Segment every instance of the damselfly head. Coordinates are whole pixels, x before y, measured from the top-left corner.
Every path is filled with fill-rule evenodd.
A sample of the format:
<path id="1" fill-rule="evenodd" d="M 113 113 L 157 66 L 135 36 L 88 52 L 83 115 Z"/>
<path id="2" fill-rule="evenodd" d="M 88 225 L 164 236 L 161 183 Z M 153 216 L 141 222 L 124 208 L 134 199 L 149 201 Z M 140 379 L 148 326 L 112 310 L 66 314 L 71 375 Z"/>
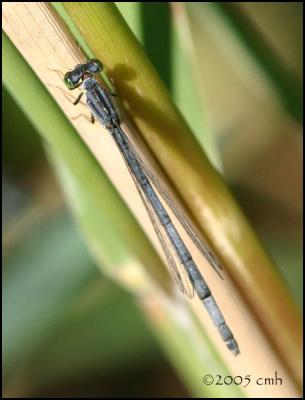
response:
<path id="1" fill-rule="evenodd" d="M 87 62 L 86 67 L 87 72 L 91 73 L 95 73 L 100 72 L 103 70 L 103 64 L 97 59 L 91 59 Z"/>
<path id="2" fill-rule="evenodd" d="M 78 64 L 73 70 L 66 73 L 64 77 L 64 81 L 68 89 L 72 90 L 78 87 L 84 80 L 84 78 L 87 78 L 96 73 L 101 72 L 103 68 L 103 64 L 97 59 L 91 59 L 86 63 L 82 64 Z"/>
<path id="3" fill-rule="evenodd" d="M 66 73 L 64 77 L 64 82 L 68 88 L 68 89 L 72 90 L 79 86 L 81 83 L 81 77 L 83 76 L 83 72 L 80 72 L 79 69 L 75 69 Z"/>

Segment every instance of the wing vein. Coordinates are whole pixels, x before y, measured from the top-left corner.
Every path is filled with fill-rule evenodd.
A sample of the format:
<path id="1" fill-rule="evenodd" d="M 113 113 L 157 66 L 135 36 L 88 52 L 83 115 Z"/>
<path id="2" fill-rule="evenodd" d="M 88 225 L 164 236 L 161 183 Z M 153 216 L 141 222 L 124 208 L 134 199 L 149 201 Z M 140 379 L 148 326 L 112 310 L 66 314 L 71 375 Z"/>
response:
<path id="1" fill-rule="evenodd" d="M 175 203 L 164 188 L 163 184 L 160 181 L 151 171 L 146 163 L 135 149 L 129 140 L 129 144 L 131 149 L 135 155 L 139 163 L 147 176 L 153 184 L 157 190 L 160 195 L 173 212 L 176 217 L 179 221 L 189 236 L 201 253 L 208 261 L 211 266 L 215 271 L 222 280 L 223 278 L 220 271 L 224 269 L 210 249 L 208 245 L 200 238 L 199 238 L 197 233 L 195 232 L 187 218 Z"/>
<path id="2" fill-rule="evenodd" d="M 128 169 L 134 182 L 136 188 L 140 196 L 160 243 L 164 254 L 166 258 L 169 270 L 173 278 L 177 284 L 181 292 L 191 298 L 194 296 L 194 289 L 192 284 L 189 279 L 188 275 L 180 261 L 172 244 L 167 236 L 166 232 L 163 227 L 160 223 L 154 209 L 150 203 L 146 199 L 145 194 L 140 186 L 134 173 L 130 167 L 125 157 L 125 155 L 122 151 L 119 146 L 117 146 Z M 133 153 L 134 150 L 125 134 L 124 138 Z"/>

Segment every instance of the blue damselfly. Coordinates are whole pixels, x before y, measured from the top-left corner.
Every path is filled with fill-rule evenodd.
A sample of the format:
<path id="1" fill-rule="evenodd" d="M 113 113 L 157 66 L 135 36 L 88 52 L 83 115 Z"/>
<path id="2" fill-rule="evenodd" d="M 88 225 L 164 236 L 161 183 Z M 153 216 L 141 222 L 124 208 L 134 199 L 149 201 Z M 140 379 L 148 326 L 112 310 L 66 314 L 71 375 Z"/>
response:
<path id="1" fill-rule="evenodd" d="M 165 190 L 160 182 L 152 173 L 145 162 L 136 151 L 121 126 L 120 117 L 111 97 L 116 95 L 103 86 L 95 75 L 101 72 L 103 67 L 99 60 L 92 59 L 85 63 L 77 65 L 73 70 L 66 73 L 64 80 L 68 88 L 72 90 L 80 86 L 83 90 L 73 104 L 78 103 L 85 92 L 86 102 L 91 112 L 92 120 L 97 119 L 111 134 L 124 160 L 147 211 L 166 257 L 171 274 L 182 292 L 189 297 L 193 297 L 195 291 L 206 309 L 226 345 L 236 356 L 239 352 L 239 347 L 218 306 L 190 253 L 171 220 L 168 213 L 163 205 L 154 188 L 155 187 L 163 199 L 171 209 L 195 244 L 217 273 L 220 274 L 221 266 L 206 244 L 200 240 L 187 220 Z"/>

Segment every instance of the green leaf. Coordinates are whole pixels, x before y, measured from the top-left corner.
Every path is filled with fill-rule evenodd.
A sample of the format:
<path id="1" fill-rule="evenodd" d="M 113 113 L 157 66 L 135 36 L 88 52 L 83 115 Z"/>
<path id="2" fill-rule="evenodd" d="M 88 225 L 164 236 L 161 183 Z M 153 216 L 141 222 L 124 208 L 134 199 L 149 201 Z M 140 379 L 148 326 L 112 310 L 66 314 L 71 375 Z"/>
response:
<path id="1" fill-rule="evenodd" d="M 281 61 L 273 49 L 268 43 L 266 39 L 255 26 L 251 20 L 247 15 L 238 5 L 232 3 L 218 2 L 214 2 L 213 5 L 219 13 L 223 20 L 237 36 L 240 42 L 264 72 L 272 83 L 283 105 L 288 111 L 297 121 L 301 122 L 303 109 L 302 102 L 302 84 L 297 78 Z"/>

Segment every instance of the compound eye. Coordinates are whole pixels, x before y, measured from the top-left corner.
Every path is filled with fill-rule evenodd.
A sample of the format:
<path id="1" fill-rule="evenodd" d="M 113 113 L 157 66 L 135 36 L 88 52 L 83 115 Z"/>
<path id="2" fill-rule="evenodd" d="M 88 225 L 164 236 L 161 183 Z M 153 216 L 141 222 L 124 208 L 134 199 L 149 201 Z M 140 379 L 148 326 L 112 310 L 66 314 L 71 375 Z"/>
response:
<path id="1" fill-rule="evenodd" d="M 79 72 L 75 71 L 70 71 L 66 73 L 64 77 L 64 81 L 67 87 L 71 90 L 75 88 L 79 85 L 81 76 L 80 76 Z"/>
<path id="2" fill-rule="evenodd" d="M 80 75 L 79 71 L 73 70 L 75 71 L 71 71 L 70 74 L 70 78 L 73 83 L 76 84 L 79 82 L 81 74 Z"/>
<path id="3" fill-rule="evenodd" d="M 87 64 L 87 71 L 91 73 L 95 73 L 100 72 L 102 71 L 103 67 L 102 63 L 97 59 L 91 59 Z"/>

